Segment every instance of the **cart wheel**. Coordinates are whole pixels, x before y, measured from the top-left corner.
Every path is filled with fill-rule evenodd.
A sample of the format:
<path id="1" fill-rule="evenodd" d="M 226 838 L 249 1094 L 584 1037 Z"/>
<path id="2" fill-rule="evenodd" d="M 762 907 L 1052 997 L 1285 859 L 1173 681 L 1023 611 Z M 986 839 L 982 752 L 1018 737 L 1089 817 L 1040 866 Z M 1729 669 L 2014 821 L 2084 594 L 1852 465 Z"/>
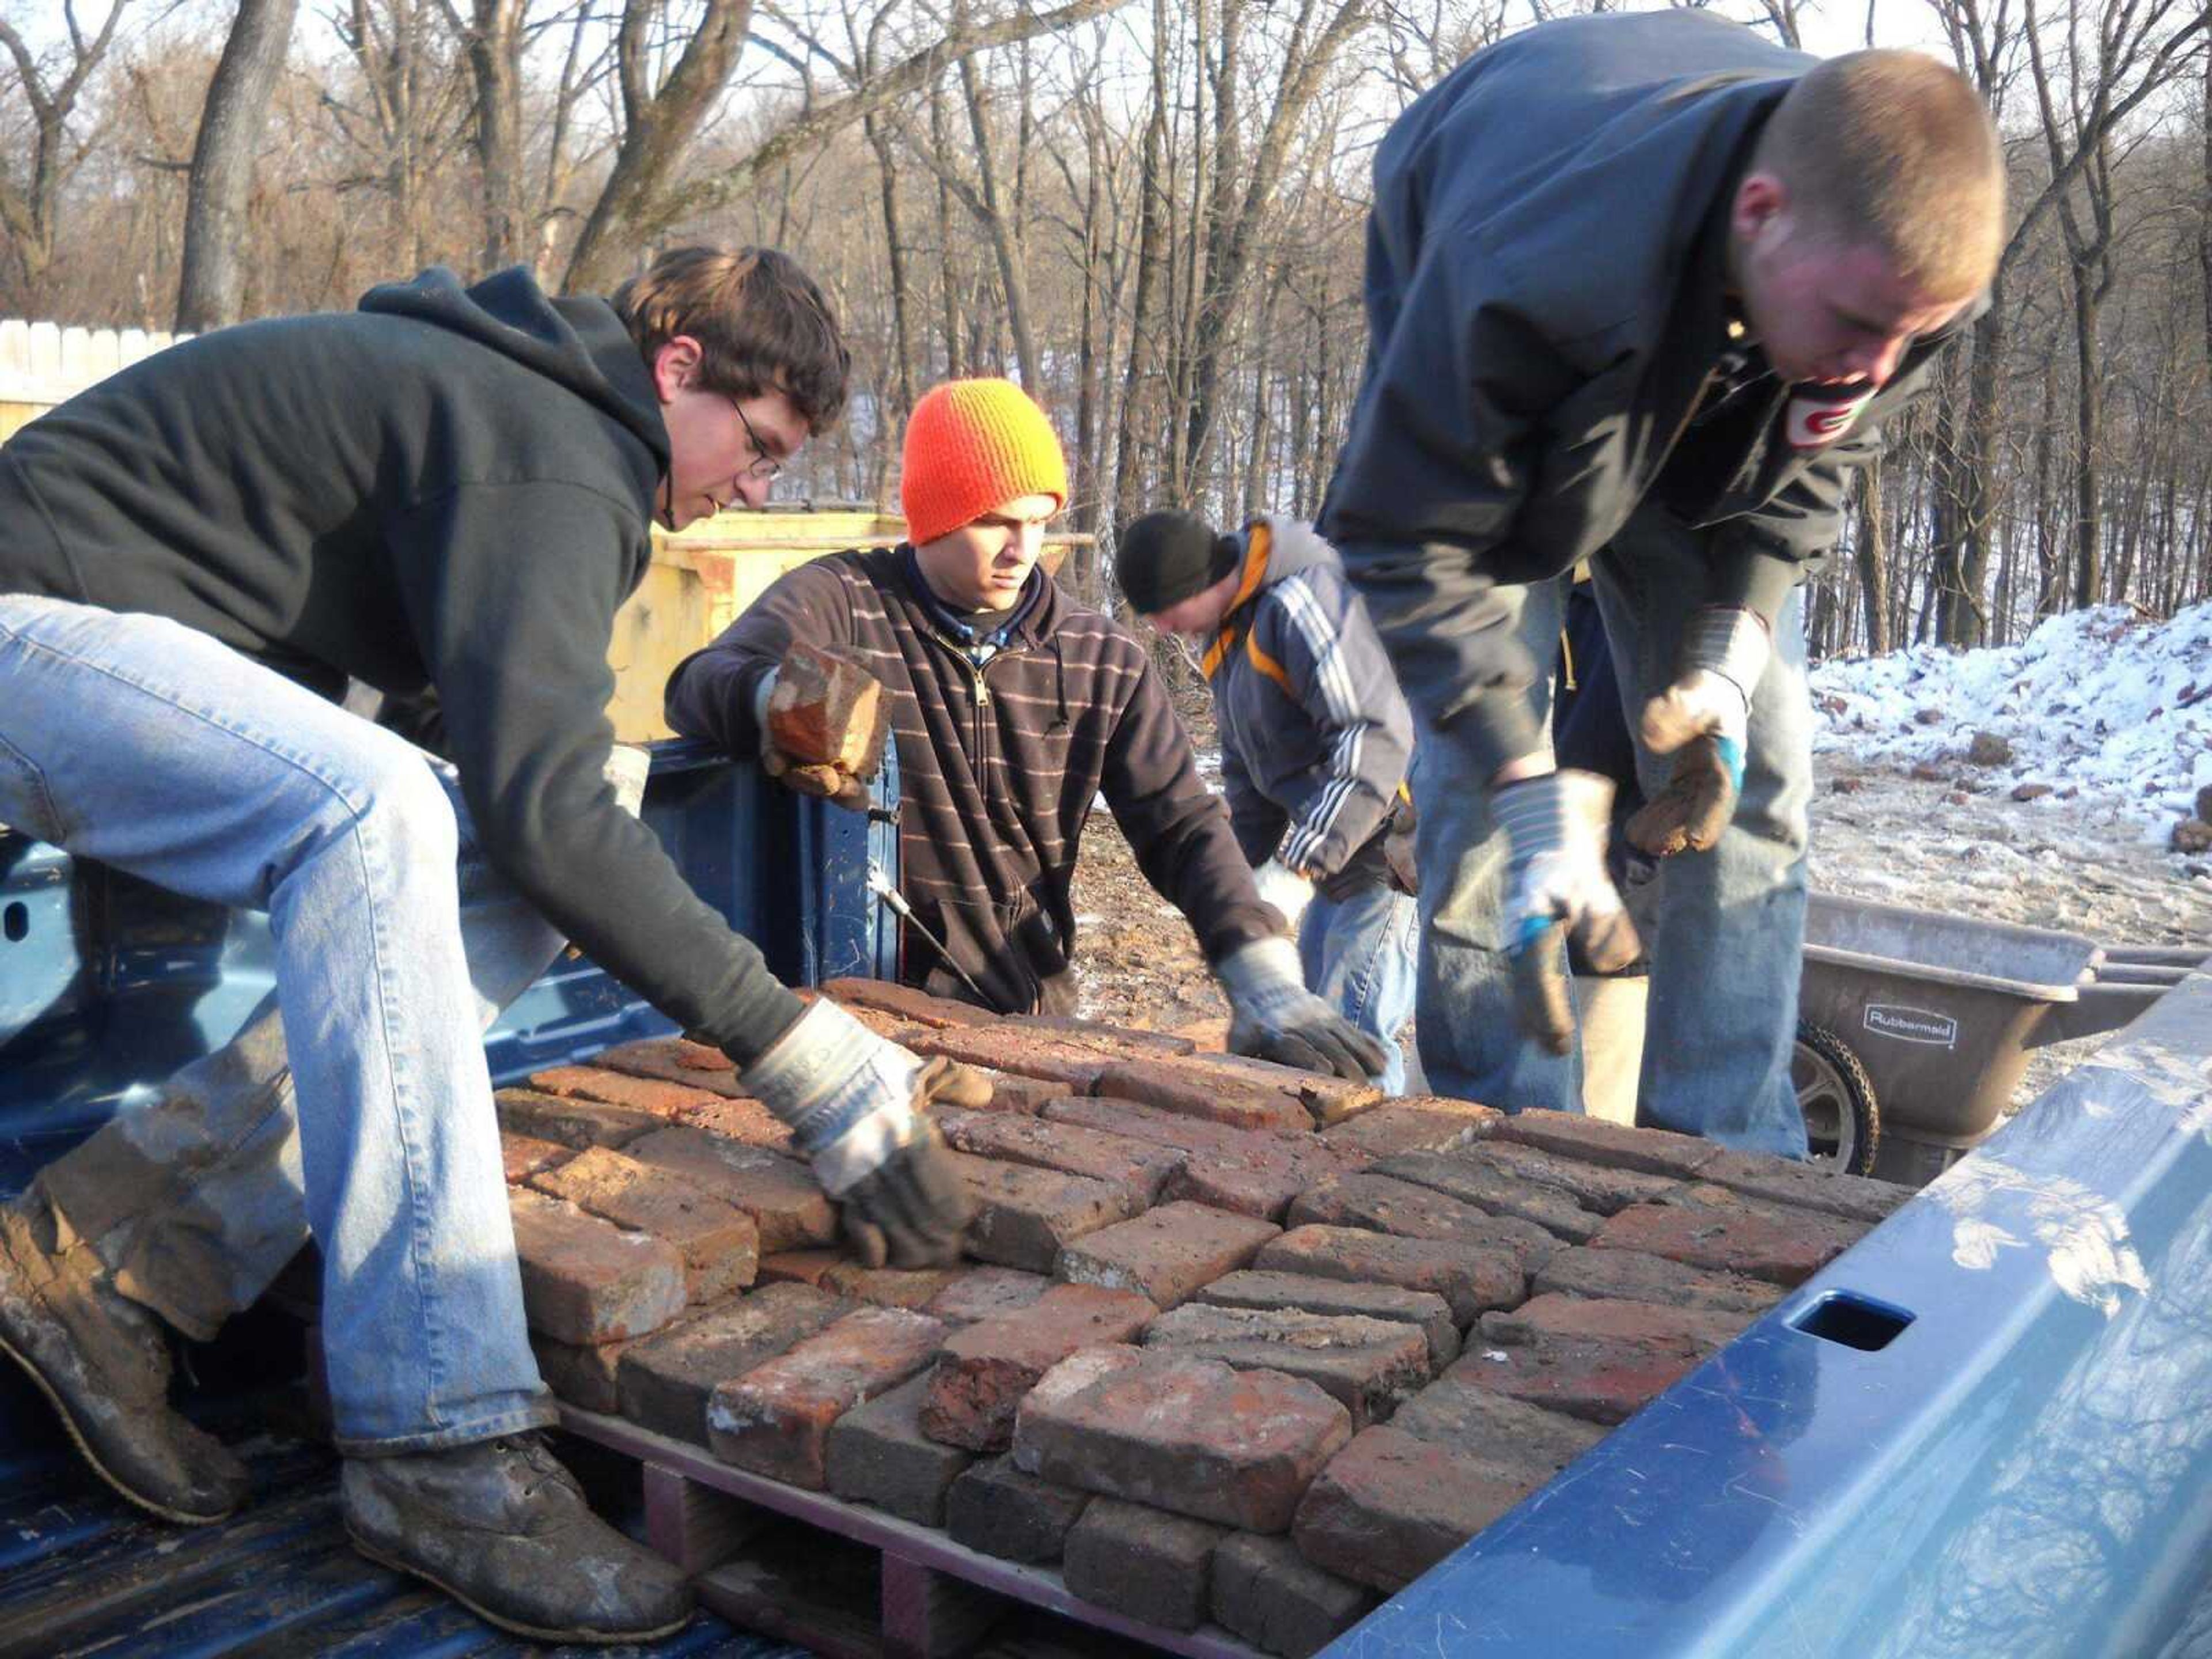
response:
<path id="1" fill-rule="evenodd" d="M 1790 1075 L 1805 1124 L 1814 1165 L 1836 1172 L 1863 1176 L 1872 1173 L 1879 1145 L 1880 1117 L 1874 1090 L 1866 1071 L 1849 1045 L 1827 1029 L 1801 1021 L 1797 1028 Z"/>

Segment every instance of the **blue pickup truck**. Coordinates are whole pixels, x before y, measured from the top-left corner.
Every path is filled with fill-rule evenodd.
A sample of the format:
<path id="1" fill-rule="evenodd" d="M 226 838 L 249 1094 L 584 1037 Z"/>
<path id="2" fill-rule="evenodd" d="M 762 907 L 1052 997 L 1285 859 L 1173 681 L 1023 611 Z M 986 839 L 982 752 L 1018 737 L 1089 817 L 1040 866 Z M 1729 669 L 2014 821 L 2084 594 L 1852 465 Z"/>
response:
<path id="1" fill-rule="evenodd" d="M 2193 976 L 1889 1220 L 1552 1482 L 1337 1641 L 1343 1656 L 1461 1655 L 2212 1656 L 2212 976 Z M 45 1406 L 11 1367 L 0 1379 L 0 1655 L 478 1654 L 521 1650 L 444 1600 L 355 1557 L 337 1523 L 334 1467 L 300 1415 L 301 1328 L 293 1310 L 271 1304 L 186 1357 L 188 1407 L 251 1455 L 257 1501 L 227 1526 L 179 1531 L 137 1516 L 76 1466 Z M 179 900 L 0 829 L 0 1194 L 235 1027 L 270 983 L 262 921 Z M 866 892 L 866 866 L 896 859 L 889 818 L 823 811 L 684 744 L 657 750 L 646 815 L 699 890 L 794 981 L 890 970 L 893 932 Z M 500 1082 L 668 1027 L 584 960 L 565 959 L 511 1010 L 488 1041 Z M 988 1638 L 989 1654 L 1135 1653 L 1132 1638 L 1018 1624 Z M 794 1656 L 804 1650 L 705 1618 L 652 1653 Z M 611 1510 L 636 1510 L 636 1470 L 576 1447 L 580 1474 Z"/>

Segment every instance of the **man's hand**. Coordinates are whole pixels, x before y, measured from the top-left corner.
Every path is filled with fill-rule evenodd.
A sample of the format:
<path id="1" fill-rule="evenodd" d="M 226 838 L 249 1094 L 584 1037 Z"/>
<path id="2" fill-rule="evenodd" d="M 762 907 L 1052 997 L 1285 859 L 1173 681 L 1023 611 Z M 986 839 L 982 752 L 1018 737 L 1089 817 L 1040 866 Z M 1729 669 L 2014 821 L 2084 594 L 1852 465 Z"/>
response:
<path id="1" fill-rule="evenodd" d="M 1328 1003 L 1304 987 L 1297 947 L 1288 939 L 1274 938 L 1248 944 L 1223 958 L 1214 971 L 1233 1012 L 1228 1045 L 1231 1052 L 1320 1073 L 1333 1073 L 1357 1083 L 1381 1076 L 1388 1060 L 1376 1039 L 1351 1024 Z"/>
<path id="2" fill-rule="evenodd" d="M 991 1085 L 977 1073 L 944 1060 L 927 1062 L 872 1033 L 836 1004 L 821 1000 L 743 1074 L 746 1085 L 789 1127 L 825 1190 L 840 1203 L 843 1231 L 865 1266 L 908 1268 L 949 1265 L 958 1258 L 963 1237 L 975 1208 L 938 1132 L 921 1110 L 934 1100 L 978 1108 L 988 1103 Z"/>
<path id="3" fill-rule="evenodd" d="M 1606 834 L 1613 792 L 1611 781 L 1590 773 L 1566 769 L 1492 787 L 1491 812 L 1509 839 L 1505 919 L 1518 1021 L 1524 1033 L 1555 1054 L 1569 1052 L 1574 1027 L 1561 927 L 1574 934 L 1590 964 L 1600 973 L 1615 972 L 1632 963 L 1642 946 L 1604 865 Z"/>
<path id="4" fill-rule="evenodd" d="M 852 810 L 866 810 L 870 782 L 879 768 L 890 730 L 890 698 L 880 684 L 854 661 L 798 641 L 757 691 L 763 769 L 796 791 L 821 797 Z"/>
<path id="5" fill-rule="evenodd" d="M 1295 936 L 1303 915 L 1314 894 L 1312 883 L 1274 856 L 1254 870 L 1255 882 L 1260 897 L 1283 915 L 1291 933 Z"/>
<path id="6" fill-rule="evenodd" d="M 1771 650 L 1766 624 L 1753 612 L 1739 607 L 1710 607 L 1695 613 L 1685 635 L 1678 678 L 1667 690 L 1647 702 L 1641 715 L 1642 738 L 1653 753 L 1678 755 L 1667 787 L 1630 818 L 1626 830 L 1631 842 L 1648 854 L 1662 857 L 1711 848 L 1731 822 L 1744 777 L 1749 702 Z"/>

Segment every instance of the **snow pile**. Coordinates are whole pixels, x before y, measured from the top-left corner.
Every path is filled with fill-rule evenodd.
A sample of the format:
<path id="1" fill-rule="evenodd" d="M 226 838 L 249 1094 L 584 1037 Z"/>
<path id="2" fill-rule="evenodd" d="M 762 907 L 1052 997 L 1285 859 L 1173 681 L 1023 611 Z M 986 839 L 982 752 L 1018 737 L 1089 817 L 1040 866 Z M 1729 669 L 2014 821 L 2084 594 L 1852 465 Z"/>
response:
<path id="1" fill-rule="evenodd" d="M 2212 783 L 2212 602 L 2191 607 L 2163 623 L 2142 621 L 2124 607 L 2103 607 L 2050 617 L 2019 645 L 1963 652 L 1924 646 L 1879 657 L 1836 659 L 1817 666 L 1810 675 L 1817 749 L 1905 767 L 1922 761 L 1963 769 L 1975 734 L 1990 732 L 2009 741 L 2011 759 L 1974 772 L 1992 785 L 2045 784 L 2060 798 L 2106 807 L 2142 825 L 2146 838 L 2163 842 L 2175 820 L 2190 814 L 2197 791 Z"/>

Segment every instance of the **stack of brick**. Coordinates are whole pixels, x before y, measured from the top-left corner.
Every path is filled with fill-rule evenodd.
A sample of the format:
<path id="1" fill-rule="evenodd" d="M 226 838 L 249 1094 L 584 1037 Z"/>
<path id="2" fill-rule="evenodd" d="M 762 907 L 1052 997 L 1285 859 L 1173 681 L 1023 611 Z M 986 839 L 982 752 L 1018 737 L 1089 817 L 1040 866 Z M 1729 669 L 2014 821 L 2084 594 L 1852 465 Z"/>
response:
<path id="1" fill-rule="evenodd" d="M 836 1250 L 834 1208 L 720 1054 L 676 1038 L 629 1045 L 499 1096 L 527 1307 L 550 1383 L 578 1407 L 623 1415 L 767 1477 L 876 1506 L 983 1553 L 1062 1572 L 1070 1591 L 1106 1609 L 1171 1630 L 1215 1624 L 1269 1653 L 1310 1653 L 1549 1480 L 1903 1201 L 1904 1190 L 1574 1116 L 1500 1114 L 1433 1097 L 1387 1102 L 1372 1091 L 1082 1021 L 997 1018 L 900 987 L 839 981 L 826 992 L 909 1049 L 983 1066 L 994 1084 L 989 1108 L 935 1114 L 981 1210 L 959 1267 L 925 1273 L 864 1269 Z"/>

